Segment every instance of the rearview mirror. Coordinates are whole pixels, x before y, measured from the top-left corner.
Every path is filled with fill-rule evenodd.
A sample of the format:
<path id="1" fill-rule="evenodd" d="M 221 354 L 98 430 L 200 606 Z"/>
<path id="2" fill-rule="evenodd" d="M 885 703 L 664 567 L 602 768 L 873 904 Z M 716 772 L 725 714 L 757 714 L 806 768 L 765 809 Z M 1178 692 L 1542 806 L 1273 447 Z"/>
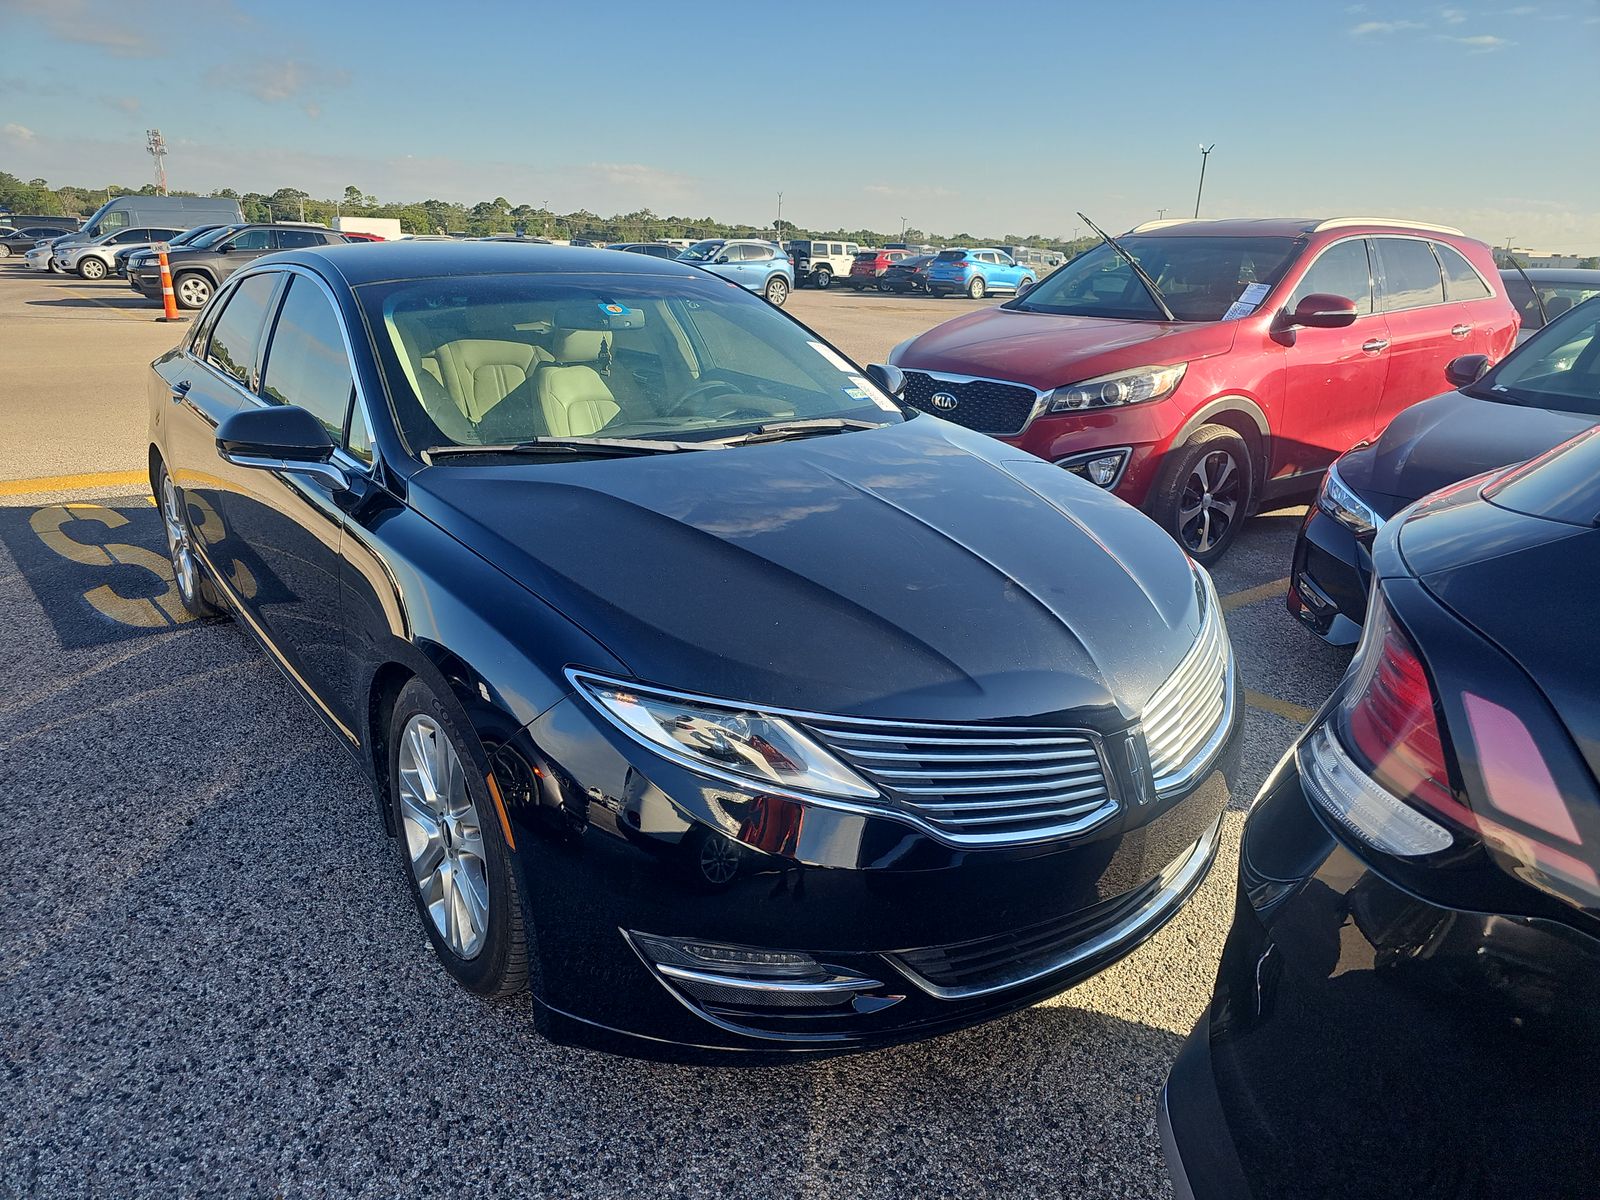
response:
<path id="1" fill-rule="evenodd" d="M 866 375 L 890 396 L 898 397 L 903 390 L 906 382 L 903 372 L 897 366 L 881 364 L 869 364 L 866 369 Z"/>
<path id="2" fill-rule="evenodd" d="M 1453 359 L 1446 365 L 1444 373 L 1447 380 L 1451 385 L 1460 388 L 1469 386 L 1483 377 L 1492 365 L 1492 360 L 1485 354 L 1467 354 Z"/>
<path id="3" fill-rule="evenodd" d="M 1323 293 L 1313 293 L 1304 297 L 1292 312 L 1286 312 L 1283 317 L 1283 324 L 1308 328 L 1344 328 L 1354 323 L 1358 315 L 1355 303 L 1347 297 Z"/>
<path id="4" fill-rule="evenodd" d="M 303 475 L 316 479 L 335 491 L 348 491 L 348 477 L 331 460 L 335 446 L 323 424 L 306 409 L 289 405 L 275 405 L 269 407 L 244 409 L 224 419 L 216 429 L 215 439 L 219 456 L 236 466 Z"/>

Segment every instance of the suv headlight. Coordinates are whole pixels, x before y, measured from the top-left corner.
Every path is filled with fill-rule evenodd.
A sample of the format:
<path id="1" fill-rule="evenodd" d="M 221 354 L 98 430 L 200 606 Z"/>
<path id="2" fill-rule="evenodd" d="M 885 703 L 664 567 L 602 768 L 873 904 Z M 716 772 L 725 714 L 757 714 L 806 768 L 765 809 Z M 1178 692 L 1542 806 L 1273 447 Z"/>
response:
<path id="1" fill-rule="evenodd" d="M 1129 405 L 1163 398 L 1174 391 L 1184 376 L 1187 363 L 1173 365 L 1141 367 L 1109 374 L 1055 389 L 1048 397 L 1048 412 L 1075 411 Z"/>
<path id="2" fill-rule="evenodd" d="M 577 691 L 620 731 L 664 757 L 697 772 L 745 786 L 751 784 L 826 797 L 861 800 L 878 797 L 878 791 L 788 719 L 706 698 L 684 696 L 584 672 L 567 672 Z"/>
<path id="3" fill-rule="evenodd" d="M 1336 464 L 1330 466 L 1324 477 L 1317 499 L 1317 507 L 1358 535 L 1370 534 L 1383 525 L 1383 519 L 1342 480 Z"/>

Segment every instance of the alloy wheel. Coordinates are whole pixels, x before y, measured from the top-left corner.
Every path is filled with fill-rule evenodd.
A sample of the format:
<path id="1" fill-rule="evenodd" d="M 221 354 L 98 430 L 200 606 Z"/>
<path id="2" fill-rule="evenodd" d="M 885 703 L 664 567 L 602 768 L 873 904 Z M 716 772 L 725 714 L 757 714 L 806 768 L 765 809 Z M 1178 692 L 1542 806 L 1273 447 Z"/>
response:
<path id="1" fill-rule="evenodd" d="M 726 838 L 718 834 L 712 834 L 702 842 L 698 857 L 698 864 L 702 877 L 709 883 L 719 885 L 731 882 L 739 871 L 739 853 L 737 847 Z"/>
<path id="2" fill-rule="evenodd" d="M 450 740 L 433 717 L 419 712 L 406 722 L 398 751 L 398 792 L 404 836 L 413 878 L 436 932 L 460 959 L 473 959 L 485 946 L 489 922 L 489 887 L 481 822 L 467 786 L 464 768 Z"/>
<path id="3" fill-rule="evenodd" d="M 1179 499 L 1178 521 L 1180 539 L 1189 552 L 1205 554 L 1227 537 L 1237 518 L 1242 499 L 1243 473 L 1229 450 L 1217 449 L 1203 454 L 1192 466 Z"/>
<path id="4" fill-rule="evenodd" d="M 184 600 L 192 604 L 196 596 L 198 581 L 196 562 L 181 499 L 170 476 L 163 473 L 161 479 L 161 507 L 174 577 Z"/>
<path id="5" fill-rule="evenodd" d="M 766 290 L 766 299 L 775 306 L 781 306 L 787 298 L 788 288 L 787 282 L 780 277 L 774 277 L 768 284 Z"/>
<path id="6" fill-rule="evenodd" d="M 209 298 L 211 287 L 205 280 L 191 275 L 181 280 L 177 288 L 177 299 L 187 308 L 201 308 Z"/>
<path id="7" fill-rule="evenodd" d="M 80 272 L 87 279 L 96 280 L 104 277 L 106 270 L 104 263 L 96 257 L 87 257 L 81 265 Z"/>

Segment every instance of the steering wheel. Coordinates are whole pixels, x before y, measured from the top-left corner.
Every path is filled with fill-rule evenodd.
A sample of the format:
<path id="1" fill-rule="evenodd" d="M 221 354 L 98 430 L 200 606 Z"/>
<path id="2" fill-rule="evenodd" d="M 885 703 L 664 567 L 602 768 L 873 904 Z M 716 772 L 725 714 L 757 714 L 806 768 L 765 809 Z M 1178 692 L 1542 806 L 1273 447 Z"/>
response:
<path id="1" fill-rule="evenodd" d="M 670 417 L 680 415 L 691 401 L 703 395 L 709 395 L 718 390 L 738 394 L 739 389 L 736 385 L 722 380 L 711 379 L 702 381 L 690 388 L 664 410 L 661 415 Z"/>

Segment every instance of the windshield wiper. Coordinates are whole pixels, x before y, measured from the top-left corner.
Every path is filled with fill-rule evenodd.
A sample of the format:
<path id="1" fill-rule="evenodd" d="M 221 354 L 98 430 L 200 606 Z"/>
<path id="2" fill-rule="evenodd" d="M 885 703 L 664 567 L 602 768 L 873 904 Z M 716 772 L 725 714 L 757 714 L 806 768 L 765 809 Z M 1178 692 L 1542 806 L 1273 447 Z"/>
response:
<path id="1" fill-rule="evenodd" d="M 627 438 L 552 437 L 537 437 L 514 443 L 472 445 L 458 444 L 432 447 L 423 452 L 424 460 L 430 462 L 437 458 L 467 455 L 530 455 L 591 454 L 609 456 L 636 456 L 722 447 L 717 443 Z"/>
<path id="2" fill-rule="evenodd" d="M 1091 221 L 1083 213 L 1078 212 L 1080 219 L 1115 252 L 1126 261 L 1143 285 L 1156 305 L 1168 321 L 1176 322 L 1178 319 L 1170 308 L 1157 285 L 1138 262 L 1133 255 Z"/>
<path id="3" fill-rule="evenodd" d="M 1507 256 L 1511 264 L 1517 271 L 1532 293 L 1540 318 L 1540 328 L 1548 324 L 1549 320 L 1543 299 L 1538 289 L 1516 257 L 1508 252 Z"/>
<path id="4" fill-rule="evenodd" d="M 883 423 L 851 418 L 816 418 L 812 419 L 797 419 L 766 423 L 751 432 L 714 440 L 706 444 L 721 446 L 733 446 L 857 430 L 882 428 Z"/>

